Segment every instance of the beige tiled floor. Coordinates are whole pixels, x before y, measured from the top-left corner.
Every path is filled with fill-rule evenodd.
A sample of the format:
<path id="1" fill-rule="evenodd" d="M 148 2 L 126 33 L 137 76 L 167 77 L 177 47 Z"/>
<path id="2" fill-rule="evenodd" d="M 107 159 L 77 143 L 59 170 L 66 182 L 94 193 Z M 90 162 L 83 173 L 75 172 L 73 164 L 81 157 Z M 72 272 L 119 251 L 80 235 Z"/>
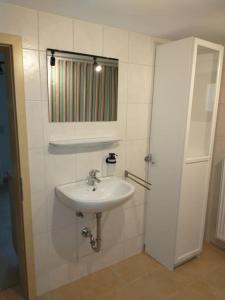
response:
<path id="1" fill-rule="evenodd" d="M 11 288 L 6 290 L 0 291 L 0 300 L 24 300 L 19 289 L 19 288 L 15 287 L 17 288 Z"/>
<path id="2" fill-rule="evenodd" d="M 200 258 L 195 259 L 178 268 L 173 272 L 169 271 L 160 265 L 147 255 L 141 254 L 130 258 L 122 262 L 88 276 L 78 281 L 53 291 L 39 298 L 41 300 L 135 300 L 214 300 L 225 300 L 225 252 L 218 249 L 210 245 L 206 244 L 203 253 Z M 3 296 L 0 300 L 21 300 L 21 298 Z"/>

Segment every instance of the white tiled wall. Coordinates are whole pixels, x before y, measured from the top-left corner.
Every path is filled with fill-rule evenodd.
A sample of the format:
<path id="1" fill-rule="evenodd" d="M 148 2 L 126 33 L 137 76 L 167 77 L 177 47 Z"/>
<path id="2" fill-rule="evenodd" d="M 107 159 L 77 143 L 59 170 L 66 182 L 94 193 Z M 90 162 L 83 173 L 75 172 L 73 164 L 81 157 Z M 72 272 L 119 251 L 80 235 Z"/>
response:
<path id="1" fill-rule="evenodd" d="M 95 224 L 93 217 L 88 215 L 82 220 L 77 220 L 74 212 L 63 205 L 55 198 L 54 189 L 56 185 L 85 178 L 91 168 L 101 169 L 102 176 L 106 174 L 105 156 L 111 151 L 118 153 L 117 175 L 122 175 L 125 168 L 144 177 L 147 167 L 143 157 L 149 152 L 149 140 L 151 109 L 151 100 L 154 56 L 153 52 L 154 44 L 152 39 L 148 36 L 102 25 L 85 22 L 0 3 L 0 32 L 18 34 L 23 36 L 25 87 L 29 145 L 33 218 L 33 227 L 37 284 L 39 294 L 79 278 L 87 274 L 124 259 L 141 251 L 143 246 L 144 220 L 144 207 L 145 191 L 137 186 L 136 193 L 132 199 L 123 206 L 103 215 L 103 247 L 101 253 L 93 253 L 87 241 L 80 236 L 80 229 L 85 225 L 94 228 Z M 119 97 L 118 122 L 78 123 L 48 123 L 48 116 L 46 62 L 45 51 L 47 47 L 51 47 L 119 58 Z M 75 153 L 71 151 L 53 152 L 48 146 L 49 138 L 68 138 L 73 137 L 111 135 L 118 135 L 123 139 L 121 143 L 110 148 L 100 148 L 91 152 Z"/>

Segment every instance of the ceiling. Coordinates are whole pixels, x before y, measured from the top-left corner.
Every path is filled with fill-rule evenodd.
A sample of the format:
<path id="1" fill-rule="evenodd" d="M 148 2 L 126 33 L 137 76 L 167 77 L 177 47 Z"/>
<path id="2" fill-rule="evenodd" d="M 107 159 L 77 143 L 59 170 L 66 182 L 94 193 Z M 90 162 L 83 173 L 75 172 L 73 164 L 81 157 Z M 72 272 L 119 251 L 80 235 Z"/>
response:
<path id="1" fill-rule="evenodd" d="M 225 0 L 2 0 L 2 2 L 12 3 L 18 5 L 41 10 L 67 16 L 118 27 L 130 29 L 130 30 L 144 33 L 161 38 L 176 39 L 189 36 L 194 36 L 225 44 Z"/>

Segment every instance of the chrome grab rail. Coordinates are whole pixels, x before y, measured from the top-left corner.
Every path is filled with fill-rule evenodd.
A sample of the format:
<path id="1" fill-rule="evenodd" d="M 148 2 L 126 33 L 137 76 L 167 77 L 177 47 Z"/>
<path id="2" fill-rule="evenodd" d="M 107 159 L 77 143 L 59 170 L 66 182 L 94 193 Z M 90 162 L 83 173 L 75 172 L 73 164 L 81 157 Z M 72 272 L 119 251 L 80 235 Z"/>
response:
<path id="1" fill-rule="evenodd" d="M 151 190 L 150 187 L 146 186 L 148 185 L 152 185 L 152 184 L 143 179 L 136 175 L 126 170 L 125 170 L 124 174 L 125 178 L 128 178 L 140 185 L 146 189 L 150 191 Z M 135 179 L 129 176 L 132 176 L 145 183 L 147 185 L 145 185 L 142 183 L 141 183 Z"/>

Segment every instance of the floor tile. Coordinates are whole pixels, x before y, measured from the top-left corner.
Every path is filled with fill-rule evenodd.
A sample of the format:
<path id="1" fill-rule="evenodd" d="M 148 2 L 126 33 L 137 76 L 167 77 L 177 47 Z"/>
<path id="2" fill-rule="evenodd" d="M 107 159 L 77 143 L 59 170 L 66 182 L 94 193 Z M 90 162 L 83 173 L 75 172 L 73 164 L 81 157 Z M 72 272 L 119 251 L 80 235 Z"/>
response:
<path id="1" fill-rule="evenodd" d="M 50 292 L 46 294 L 38 297 L 37 296 L 37 300 L 53 300 Z"/>
<path id="2" fill-rule="evenodd" d="M 175 269 L 175 271 L 169 271 L 154 260 L 149 256 L 142 253 L 110 267 L 89 275 L 77 281 L 50 292 L 37 299 L 40 300 L 225 300 L 225 252 L 211 245 L 205 244 L 203 253 L 200 258 L 194 259 Z M 0 300 L 23 300 L 17 290 L 10 289 L 0 294 Z"/>
<path id="3" fill-rule="evenodd" d="M 16 288 L 12 288 L 4 290 L 0 292 L 0 300 L 24 300 L 24 299 L 19 288 L 15 287 Z"/>
<path id="4" fill-rule="evenodd" d="M 124 261 L 120 263 L 113 265 L 111 268 L 115 274 L 119 277 L 126 283 L 132 282 L 133 281 L 147 274 L 151 274 L 152 273 L 160 268 L 165 269 L 161 267 L 159 263 L 158 263 L 149 256 L 145 255 L 144 253 L 131 257 Z"/>
<path id="5" fill-rule="evenodd" d="M 222 294 L 218 293 L 218 291 L 210 286 L 203 282 L 197 282 L 194 284 L 189 286 L 182 289 L 181 289 L 167 299 L 170 300 L 216 300 L 220 300 L 224 299 L 224 294 L 222 297 Z"/>
<path id="6" fill-rule="evenodd" d="M 84 300 L 88 299 L 93 300 L 98 299 L 113 290 L 122 287 L 122 282 L 120 278 L 114 274 L 110 268 L 106 269 L 102 270 L 92 274 L 74 283 L 68 285 L 64 287 L 58 289 L 52 292 L 52 299 L 57 300 L 69 299 L 74 300 Z"/>

